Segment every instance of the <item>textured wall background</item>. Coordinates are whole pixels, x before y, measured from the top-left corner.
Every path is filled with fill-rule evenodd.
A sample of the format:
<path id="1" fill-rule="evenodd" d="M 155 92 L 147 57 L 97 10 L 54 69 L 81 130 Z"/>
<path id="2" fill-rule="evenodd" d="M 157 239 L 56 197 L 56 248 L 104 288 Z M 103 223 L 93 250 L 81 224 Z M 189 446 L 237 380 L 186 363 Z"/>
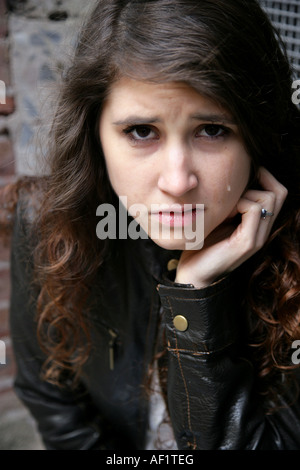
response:
<path id="1" fill-rule="evenodd" d="M 10 0 L 8 4 L 9 12 L 8 22 L 9 36 L 9 51 L 12 86 L 14 91 L 15 111 L 9 122 L 9 128 L 14 144 L 16 172 L 20 174 L 34 174 L 40 171 L 40 159 L 43 153 L 43 139 L 47 131 L 46 125 L 49 121 L 50 96 L 55 95 L 55 83 L 64 64 L 71 52 L 82 18 L 93 3 L 92 0 L 81 2 L 77 0 L 46 0 L 39 2 L 35 0 L 20 1 Z"/>

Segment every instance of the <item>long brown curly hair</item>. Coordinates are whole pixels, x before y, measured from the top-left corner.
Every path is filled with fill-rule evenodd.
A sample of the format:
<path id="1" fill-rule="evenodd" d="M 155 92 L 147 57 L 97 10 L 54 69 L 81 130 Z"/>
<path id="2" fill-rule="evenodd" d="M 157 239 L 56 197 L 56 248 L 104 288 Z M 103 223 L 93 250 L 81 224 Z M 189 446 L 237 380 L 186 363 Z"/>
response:
<path id="1" fill-rule="evenodd" d="M 63 74 L 57 109 L 50 134 L 48 151 L 49 171 L 40 189 L 41 203 L 35 225 L 39 240 L 34 252 L 37 283 L 40 287 L 37 306 L 37 329 L 41 344 L 48 356 L 45 371 L 45 378 L 56 383 L 66 367 L 78 374 L 89 353 L 89 330 L 83 312 L 88 307 L 89 293 L 94 277 L 108 250 L 107 244 L 96 237 L 96 209 L 99 204 L 111 201 L 112 193 L 105 167 L 98 128 L 102 105 L 113 83 L 123 75 L 142 80 L 186 82 L 202 94 L 218 102 L 234 116 L 253 164 L 253 186 L 257 168 L 261 165 L 267 168 L 289 191 L 288 197 L 265 247 L 251 261 L 252 274 L 249 284 L 248 302 L 251 310 L 251 328 L 249 338 L 253 350 L 252 359 L 256 364 L 259 376 L 270 390 L 276 370 L 288 372 L 297 365 L 291 364 L 291 345 L 294 339 L 300 339 L 300 261 L 299 256 L 300 208 L 299 204 L 300 160 L 300 116 L 298 108 L 292 103 L 292 72 L 282 43 L 256 0 L 99 0 L 83 27 L 71 65 Z"/>

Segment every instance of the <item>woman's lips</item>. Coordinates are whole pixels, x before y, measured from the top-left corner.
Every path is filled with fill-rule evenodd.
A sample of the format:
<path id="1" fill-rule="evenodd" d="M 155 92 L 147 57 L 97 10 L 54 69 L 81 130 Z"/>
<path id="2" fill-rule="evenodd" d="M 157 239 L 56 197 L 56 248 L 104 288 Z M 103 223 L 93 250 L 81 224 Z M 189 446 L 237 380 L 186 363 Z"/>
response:
<path id="1" fill-rule="evenodd" d="M 155 217 L 161 224 L 170 226 L 171 227 L 180 227 L 193 224 L 197 217 L 197 214 L 200 209 L 190 204 L 188 204 L 182 207 L 175 206 L 177 207 L 170 206 L 166 209 L 158 210 L 151 212 L 151 215 Z"/>

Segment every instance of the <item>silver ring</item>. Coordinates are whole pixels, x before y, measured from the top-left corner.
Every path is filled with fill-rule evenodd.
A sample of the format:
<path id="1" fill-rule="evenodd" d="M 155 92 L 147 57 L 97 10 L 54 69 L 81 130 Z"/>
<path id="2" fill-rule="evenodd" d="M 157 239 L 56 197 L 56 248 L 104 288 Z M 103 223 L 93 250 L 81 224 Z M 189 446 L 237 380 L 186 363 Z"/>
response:
<path id="1" fill-rule="evenodd" d="M 267 217 L 271 217 L 275 215 L 274 214 L 273 212 L 269 212 L 265 209 L 262 209 L 261 214 L 261 218 L 265 220 Z"/>

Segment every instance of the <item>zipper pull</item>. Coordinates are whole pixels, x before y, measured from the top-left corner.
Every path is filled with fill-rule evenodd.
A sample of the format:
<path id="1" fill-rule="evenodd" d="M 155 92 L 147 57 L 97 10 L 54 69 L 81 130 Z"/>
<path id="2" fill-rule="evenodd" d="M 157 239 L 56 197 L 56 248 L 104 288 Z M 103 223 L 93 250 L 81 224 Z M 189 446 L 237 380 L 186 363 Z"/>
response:
<path id="1" fill-rule="evenodd" d="M 112 329 L 110 329 L 108 330 L 111 338 L 110 337 L 109 344 L 109 366 L 110 370 L 114 370 L 114 348 L 117 335 Z"/>

